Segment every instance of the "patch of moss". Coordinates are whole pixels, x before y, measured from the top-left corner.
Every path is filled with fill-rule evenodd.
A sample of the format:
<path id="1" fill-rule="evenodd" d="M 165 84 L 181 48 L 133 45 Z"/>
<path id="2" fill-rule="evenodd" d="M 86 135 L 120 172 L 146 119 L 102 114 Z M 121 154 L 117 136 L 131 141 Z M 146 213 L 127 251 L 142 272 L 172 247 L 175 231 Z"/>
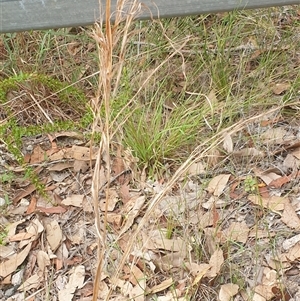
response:
<path id="1" fill-rule="evenodd" d="M 23 166 L 28 177 L 36 187 L 38 192 L 42 193 L 43 187 L 39 180 L 32 170 L 25 164 L 23 155 L 21 151 L 22 147 L 22 137 L 28 137 L 48 133 L 69 130 L 80 130 L 88 128 L 94 118 L 90 108 L 87 105 L 88 102 L 84 92 L 77 88 L 66 83 L 42 74 L 35 74 L 21 73 L 0 81 L 0 104 L 2 104 L 0 112 L 6 119 L 0 127 L 0 136 L 5 142 L 10 153 L 13 154 L 18 163 Z M 10 105 L 5 105 L 9 101 L 8 96 L 10 92 L 20 90 L 20 86 L 29 87 L 30 91 L 36 87 L 43 87 L 52 93 L 50 95 L 55 94 L 60 103 L 68 104 L 71 109 L 74 107 L 74 111 L 78 112 L 80 119 L 78 120 L 56 120 L 52 123 L 48 122 L 42 124 L 32 124 L 24 126 L 19 124 L 16 117 L 15 111 L 13 112 Z M 48 97 L 49 94 L 44 97 Z"/>
<path id="2" fill-rule="evenodd" d="M 71 104 L 76 110 L 80 107 L 83 117 L 79 122 L 73 122 L 69 120 L 66 121 L 62 120 L 55 120 L 54 124 L 47 123 L 35 126 L 36 125 L 28 126 L 23 128 L 17 125 L 14 121 L 14 117 L 9 118 L 10 112 L 3 112 L 8 117 L 8 121 L 4 125 L 0 126 L 0 133 L 5 137 L 5 133 L 11 135 L 15 138 L 16 143 L 22 135 L 28 136 L 55 131 L 69 129 L 81 129 L 82 127 L 86 128 L 93 119 L 92 111 L 87 106 L 87 100 L 83 91 L 58 80 L 42 74 L 33 74 L 21 73 L 6 79 L 0 82 L 0 103 L 4 104 L 8 101 L 7 96 L 9 92 L 18 89 L 18 85 L 22 84 L 26 85 L 26 82 L 30 82 L 31 86 L 42 85 L 48 88 L 52 93 L 57 95 L 62 102 Z"/>

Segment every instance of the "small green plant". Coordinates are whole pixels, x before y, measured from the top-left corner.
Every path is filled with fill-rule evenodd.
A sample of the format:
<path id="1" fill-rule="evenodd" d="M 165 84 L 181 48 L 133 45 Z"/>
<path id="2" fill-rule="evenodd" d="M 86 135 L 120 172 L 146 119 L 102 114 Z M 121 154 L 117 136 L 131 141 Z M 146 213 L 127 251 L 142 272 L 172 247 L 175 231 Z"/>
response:
<path id="1" fill-rule="evenodd" d="M 0 175 L 0 182 L 4 184 L 7 183 L 12 183 L 10 182 L 14 179 L 14 175 L 13 173 L 8 171 L 9 172 L 5 172 L 1 174 Z"/>
<path id="2" fill-rule="evenodd" d="M 177 222 L 175 222 L 173 217 L 169 217 L 171 218 L 167 218 L 167 224 L 166 233 L 166 237 L 167 239 L 171 239 L 173 235 L 176 223 Z"/>
<path id="3" fill-rule="evenodd" d="M 257 180 L 256 178 L 250 175 L 248 175 L 244 181 L 244 188 L 245 192 L 250 193 L 256 192 L 257 190 L 258 185 Z"/>

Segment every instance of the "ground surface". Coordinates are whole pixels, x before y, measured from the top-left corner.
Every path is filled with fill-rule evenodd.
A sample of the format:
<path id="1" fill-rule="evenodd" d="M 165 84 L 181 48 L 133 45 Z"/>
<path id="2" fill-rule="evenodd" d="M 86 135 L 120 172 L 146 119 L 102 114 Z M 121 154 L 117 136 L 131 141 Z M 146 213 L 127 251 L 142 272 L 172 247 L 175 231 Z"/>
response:
<path id="1" fill-rule="evenodd" d="M 300 300 L 299 266 L 300 254 L 300 121 L 299 89 L 300 35 L 298 6 L 236 14 L 225 14 L 182 20 L 166 21 L 165 27 L 168 37 L 174 37 L 174 44 L 159 45 L 161 37 L 158 28 L 150 29 L 151 45 L 146 30 L 140 34 L 139 44 L 148 43 L 150 49 L 129 53 L 133 61 L 123 69 L 120 93 L 116 107 L 112 106 L 112 117 L 138 89 L 141 80 L 147 76 L 180 44 L 180 54 L 167 59 L 166 65 L 152 80 L 129 111 L 137 112 L 136 116 L 127 111 L 126 120 L 134 117 L 132 123 L 117 122 L 118 137 L 112 140 L 110 156 L 102 155 L 100 167 L 95 163 L 100 150 L 97 137 L 91 142 L 93 116 L 85 105 L 95 94 L 95 76 L 90 76 L 98 70 L 94 58 L 96 48 L 91 40 L 84 43 L 78 38 L 87 34 L 73 29 L 66 34 L 70 41 L 66 42 L 59 32 L 37 34 L 49 46 L 37 53 L 32 51 L 36 37 L 30 33 L 1 38 L 1 85 L 0 208 L 0 300 L 92 300 L 93 289 L 100 248 L 105 246 L 102 271 L 99 283 L 98 300 L 250 300 L 259 301 Z M 195 137 L 183 144 L 183 135 L 178 141 L 168 140 L 168 144 L 176 144 L 171 153 L 163 152 L 162 158 L 158 155 L 176 125 L 166 126 L 181 104 L 185 106 L 183 112 L 198 112 L 195 133 L 182 126 L 181 131 Z M 168 133 L 158 139 L 157 145 L 151 142 L 157 137 L 149 135 L 151 154 L 147 157 L 141 146 L 146 140 L 147 133 L 155 130 Z M 195 40 L 200 23 L 209 31 L 209 39 Z M 138 133 L 134 145 L 126 145 L 126 133 L 133 129 Z M 159 116 L 163 120 L 158 129 L 151 121 Z M 62 94 L 68 86 L 60 83 L 74 83 L 77 87 Z M 135 63 L 140 70 L 147 62 L 147 68 L 133 76 Z M 156 99 L 162 102 L 158 110 L 148 98 Z M 229 43 L 237 32 L 241 35 L 234 45 Z M 137 116 L 148 118 L 143 128 Z M 187 123 L 186 114 L 179 115 L 182 124 Z M 100 216 L 100 228 L 95 221 L 95 215 Z M 201 108 L 207 104 L 207 111 L 196 111 Z M 140 107 L 152 108 L 145 113 Z M 101 130 L 93 129 L 100 137 Z M 190 34 L 188 41 L 182 39 Z"/>

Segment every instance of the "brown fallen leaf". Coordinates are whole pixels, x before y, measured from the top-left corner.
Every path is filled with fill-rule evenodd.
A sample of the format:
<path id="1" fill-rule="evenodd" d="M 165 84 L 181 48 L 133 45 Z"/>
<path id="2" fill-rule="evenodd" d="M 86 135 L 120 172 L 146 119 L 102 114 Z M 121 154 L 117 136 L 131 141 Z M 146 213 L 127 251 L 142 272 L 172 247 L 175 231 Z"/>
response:
<path id="1" fill-rule="evenodd" d="M 35 274 L 31 276 L 22 283 L 18 289 L 18 291 L 20 291 L 24 292 L 28 291 L 32 289 L 37 289 L 41 286 L 44 279 L 41 275 Z"/>
<path id="2" fill-rule="evenodd" d="M 215 209 L 219 208 L 223 208 L 228 204 L 224 198 L 220 198 L 216 196 L 212 195 L 211 196 L 208 200 L 209 201 L 204 202 L 201 204 L 203 208 L 213 211 L 215 207 Z"/>
<path id="3" fill-rule="evenodd" d="M 207 227 L 212 226 L 214 222 L 214 216 L 212 211 L 210 210 L 206 212 L 200 211 L 199 209 L 199 215 L 200 217 L 196 219 L 198 226 L 199 224 L 199 229 L 203 229 Z"/>
<path id="4" fill-rule="evenodd" d="M 15 254 L 15 251 L 13 246 L 5 245 L 0 245 L 0 258 L 1 260 L 7 258 L 12 255 Z"/>
<path id="5" fill-rule="evenodd" d="M 297 147 L 297 148 L 293 150 L 291 154 L 295 157 L 300 160 L 300 147 Z"/>
<path id="6" fill-rule="evenodd" d="M 137 285 L 141 279 L 145 278 L 147 276 L 135 265 L 130 265 L 130 267 L 126 266 L 124 266 L 124 271 L 126 275 L 125 275 L 124 279 L 128 279 L 133 285 Z"/>
<path id="7" fill-rule="evenodd" d="M 114 177 L 118 175 L 123 173 L 126 170 L 123 158 L 122 157 L 121 150 L 119 146 L 117 149 L 116 157 L 113 160 L 111 171 L 112 171 L 112 176 Z M 116 180 L 117 183 L 123 185 L 126 177 L 125 173 L 124 175 L 119 176 Z"/>
<path id="8" fill-rule="evenodd" d="M 258 187 L 258 191 L 260 196 L 264 198 L 270 198 L 271 196 L 269 191 L 267 187 L 265 186 L 263 187 Z"/>
<path id="9" fill-rule="evenodd" d="M 220 174 L 212 179 L 208 185 L 208 186 L 206 189 L 207 191 L 215 196 L 219 197 L 223 192 L 226 186 L 231 175 L 229 174 Z"/>
<path id="10" fill-rule="evenodd" d="M 51 142 L 56 139 L 60 137 L 68 137 L 76 139 L 83 139 L 83 134 L 81 133 L 76 132 L 72 131 L 61 131 L 63 132 L 55 133 L 52 138 L 49 134 L 48 136 Z"/>
<path id="11" fill-rule="evenodd" d="M 194 176 L 198 175 L 203 174 L 205 173 L 205 169 L 204 164 L 200 161 L 198 162 L 193 162 L 190 166 L 187 171 L 187 175 Z"/>
<path id="12" fill-rule="evenodd" d="M 212 208 L 211 212 L 212 210 L 213 222 L 213 227 L 216 227 L 219 221 L 219 214 L 216 208 L 215 202 L 212 207 Z"/>
<path id="13" fill-rule="evenodd" d="M 187 269 L 191 272 L 192 276 L 196 277 L 200 274 L 205 270 L 204 274 L 202 276 L 212 267 L 209 264 L 205 263 L 198 264 L 194 262 L 185 262 L 184 265 Z"/>
<path id="14" fill-rule="evenodd" d="M 66 169 L 72 168 L 73 167 L 73 163 L 65 162 L 59 162 L 57 163 L 52 165 L 48 167 L 48 170 L 51 171 L 62 171 Z"/>
<path id="15" fill-rule="evenodd" d="M 276 95 L 280 95 L 289 89 L 290 89 L 291 85 L 290 83 L 279 83 L 275 84 L 272 88 L 272 92 Z"/>
<path id="16" fill-rule="evenodd" d="M 283 162 L 283 167 L 287 170 L 294 170 L 298 169 L 299 164 L 299 160 L 294 156 L 291 153 L 287 155 Z"/>
<path id="17" fill-rule="evenodd" d="M 228 133 L 226 133 L 224 137 L 223 144 L 223 146 L 224 150 L 228 153 L 232 153 L 233 151 L 233 142 L 230 134 Z"/>
<path id="18" fill-rule="evenodd" d="M 281 219 L 287 226 L 293 229 L 300 229 L 300 220 L 292 205 L 289 202 L 285 204 L 283 213 Z"/>
<path id="19" fill-rule="evenodd" d="M 75 266 L 81 263 L 82 263 L 83 259 L 81 256 L 74 256 L 70 259 L 68 259 L 64 260 L 64 264 L 68 266 Z"/>
<path id="20" fill-rule="evenodd" d="M 232 222 L 229 227 L 229 228 L 224 231 L 223 230 L 224 237 L 225 235 L 227 239 L 231 241 L 235 241 L 243 243 L 247 243 L 246 242 L 248 238 L 249 230 L 249 228 L 244 220 L 241 222 Z"/>
<path id="21" fill-rule="evenodd" d="M 252 238 L 255 237 L 256 239 L 272 237 L 276 236 L 276 233 L 269 230 L 264 230 L 260 229 L 259 230 L 257 226 L 253 226 L 250 231 L 248 236 Z"/>
<path id="22" fill-rule="evenodd" d="M 300 242 L 300 234 L 296 234 L 298 235 L 295 235 L 283 241 L 282 246 L 284 250 L 288 250 L 289 249 L 299 242 Z"/>
<path id="23" fill-rule="evenodd" d="M 27 227 L 25 228 L 26 232 L 30 234 L 31 235 L 30 239 L 28 239 L 20 241 L 19 246 L 19 248 L 22 248 L 29 243 L 34 241 L 38 239 L 40 235 L 44 230 L 44 228 L 38 218 L 36 218 L 32 220 L 31 221 Z"/>
<path id="24" fill-rule="evenodd" d="M 173 270 L 175 268 L 181 268 L 182 266 L 182 262 L 186 257 L 186 250 L 180 250 L 182 251 L 172 252 L 172 251 L 168 253 L 160 258 L 160 262 L 156 262 L 161 270 L 165 271 L 165 272 Z M 149 262 L 149 267 L 151 263 L 152 262 Z"/>
<path id="25" fill-rule="evenodd" d="M 273 300 L 276 301 L 289 301 L 292 297 L 290 293 L 286 288 L 282 288 L 281 286 L 273 286 L 272 289 L 273 294 L 274 292 L 274 296 Z"/>
<path id="26" fill-rule="evenodd" d="M 73 158 L 72 153 L 70 148 L 65 148 L 57 151 L 48 155 L 48 159 L 50 162 L 57 161 L 64 159 L 71 159 Z"/>
<path id="27" fill-rule="evenodd" d="M 288 133 L 284 128 L 280 127 L 275 127 L 277 128 L 272 128 L 268 129 L 260 135 L 262 136 L 260 137 L 263 142 L 269 145 L 282 144 L 286 139 L 286 135 L 287 137 Z"/>
<path id="28" fill-rule="evenodd" d="M 260 124 L 262 127 L 266 127 L 270 125 L 274 125 L 274 124 L 278 123 L 283 120 L 281 117 L 277 117 L 275 118 L 262 120 Z"/>
<path id="29" fill-rule="evenodd" d="M 32 184 L 30 184 L 23 190 L 14 197 L 12 201 L 14 206 L 16 206 L 21 199 L 24 198 L 29 195 L 36 190 L 36 185 Z M 45 179 L 41 181 L 41 184 L 45 184 L 47 181 L 47 179 Z"/>
<path id="30" fill-rule="evenodd" d="M 211 269 L 211 265 L 209 264 L 207 264 L 203 263 L 205 264 L 200 264 L 198 268 L 198 273 L 194 280 L 193 281 L 192 287 L 193 286 L 198 285 L 201 281 L 204 276 L 206 276 L 206 275 L 209 271 Z"/>
<path id="31" fill-rule="evenodd" d="M 216 228 L 210 227 L 206 228 L 203 229 L 203 230 L 205 234 L 205 245 L 209 252 L 209 254 L 212 254 L 216 252 L 217 249 L 218 251 L 219 245 L 222 241 L 226 241 L 224 237 L 223 238 L 223 233 L 219 228 L 219 227 Z"/>
<path id="32" fill-rule="evenodd" d="M 235 151 L 231 154 L 235 157 L 246 157 L 257 158 L 257 159 L 265 157 L 265 156 L 264 152 L 258 150 L 254 148 L 244 148 L 238 151 Z"/>
<path id="33" fill-rule="evenodd" d="M 271 300 L 274 296 L 274 294 L 272 291 L 272 286 L 268 285 L 260 284 L 254 288 L 255 293 L 252 300 L 257 301 L 267 300 Z"/>
<path id="34" fill-rule="evenodd" d="M 120 229 L 120 228 L 122 224 L 123 218 L 122 214 L 112 213 L 108 213 L 107 216 L 107 222 L 112 225 L 115 227 L 113 228 L 119 229 Z"/>
<path id="35" fill-rule="evenodd" d="M 13 242 L 25 240 L 29 239 L 35 234 L 30 233 L 22 232 L 24 233 L 19 233 L 9 238 L 10 241 Z"/>
<path id="36" fill-rule="evenodd" d="M 82 205 L 83 211 L 89 213 L 95 212 L 94 211 L 94 209 L 92 204 L 91 197 L 87 196 L 83 199 Z"/>
<path id="37" fill-rule="evenodd" d="M 284 255 L 289 262 L 294 262 L 299 260 L 300 256 L 300 243 L 296 243 L 294 246 L 289 249 L 287 253 L 283 253 L 282 255 Z"/>
<path id="38" fill-rule="evenodd" d="M 131 197 L 129 189 L 130 188 L 128 184 L 129 183 L 125 183 L 123 184 L 122 184 L 119 190 L 119 195 L 121 199 L 123 204 L 125 204 L 129 201 Z"/>
<path id="39" fill-rule="evenodd" d="M 61 206 L 49 207 L 44 207 L 38 206 L 37 208 L 36 206 L 36 211 L 42 212 L 48 214 L 57 214 L 64 213 L 68 210 L 67 209 Z"/>
<path id="40" fill-rule="evenodd" d="M 89 147 L 85 147 L 74 145 L 70 148 L 66 147 L 66 148 L 60 150 L 48 156 L 48 159 L 50 162 L 65 159 L 73 159 L 83 161 L 95 160 L 97 155 L 97 148 L 93 149 L 91 154 L 91 151 Z"/>
<path id="41" fill-rule="evenodd" d="M 21 199 L 24 198 L 29 195 L 36 190 L 36 186 L 32 184 L 28 186 L 27 186 L 25 190 L 23 190 L 14 197 L 12 201 L 14 206 L 16 206 Z"/>
<path id="42" fill-rule="evenodd" d="M 286 175 L 281 177 L 274 180 L 269 183 L 269 187 L 274 188 L 281 188 L 282 186 L 298 176 L 298 171 L 295 171 L 290 174 L 291 175 L 286 176 Z"/>
<path id="43" fill-rule="evenodd" d="M 93 283 L 91 280 L 90 282 L 86 282 L 84 286 L 80 291 L 80 292 L 83 297 L 87 297 L 92 295 L 93 293 Z"/>
<path id="44" fill-rule="evenodd" d="M 40 163 L 44 161 L 45 161 L 46 157 L 46 152 L 42 149 L 40 145 L 38 145 L 33 149 L 33 153 L 31 155 L 30 159 L 30 163 L 34 164 L 35 163 Z"/>
<path id="45" fill-rule="evenodd" d="M 50 258 L 48 254 L 46 252 L 39 250 L 37 253 L 37 263 L 40 270 L 41 271 L 44 273 L 45 272 L 45 268 L 48 266 L 50 266 Z"/>
<path id="46" fill-rule="evenodd" d="M 13 255 L 7 260 L 1 263 L 0 264 L 0 277 L 3 278 L 4 278 L 11 274 L 17 269 L 19 265 L 21 265 L 26 258 L 31 248 L 32 243 L 29 243 L 23 250 L 18 253 Z"/>
<path id="47" fill-rule="evenodd" d="M 263 171 L 257 168 L 255 169 L 254 170 L 255 176 L 260 178 L 266 185 L 268 185 L 273 181 L 281 177 L 282 176 L 272 171 Z"/>
<path id="48" fill-rule="evenodd" d="M 18 225 L 20 225 L 26 222 L 26 220 L 24 219 L 21 220 L 7 225 L 6 228 L 7 234 L 3 242 L 5 244 L 9 242 L 9 238 L 16 234 L 16 227 L 17 229 Z"/>
<path id="49" fill-rule="evenodd" d="M 239 286 L 236 284 L 229 283 L 227 284 L 221 285 L 220 291 L 219 294 L 219 300 L 222 301 L 228 301 L 232 300 L 232 297 L 236 295 L 238 292 Z"/>
<path id="50" fill-rule="evenodd" d="M 139 283 L 132 288 L 129 293 L 130 299 L 130 300 L 139 301 L 145 301 L 146 282 L 146 277 L 143 277 L 145 278 L 139 280 Z"/>
<path id="51" fill-rule="evenodd" d="M 32 197 L 29 205 L 26 212 L 27 215 L 33 213 L 35 211 L 37 202 L 37 198 L 36 197 Z"/>
<path id="52" fill-rule="evenodd" d="M 105 212 L 106 210 L 109 212 L 115 211 L 114 210 L 116 206 L 119 201 L 119 197 L 117 192 L 114 188 L 110 188 L 108 191 L 107 196 L 100 199 L 100 201 L 99 206 L 101 211 Z"/>
<path id="53" fill-rule="evenodd" d="M 48 157 L 53 154 L 59 151 L 59 148 L 56 142 L 57 141 L 53 141 L 52 136 L 49 134 L 48 133 L 48 137 L 51 144 L 51 148 L 46 151 L 47 157 Z"/>
<path id="54" fill-rule="evenodd" d="M 74 160 L 74 162 L 73 166 L 74 172 L 78 173 L 79 172 L 83 174 L 85 174 L 88 170 L 90 167 L 90 165 L 88 161 L 76 160 Z"/>
<path id="55" fill-rule="evenodd" d="M 158 249 L 171 251 L 173 252 L 177 252 L 185 250 L 187 246 L 183 239 L 179 238 L 170 239 L 166 238 L 166 234 L 161 231 L 163 230 L 154 230 L 150 232 L 149 232 L 147 236 L 143 239 L 144 241 L 145 247 L 149 249 L 154 250 Z"/>
<path id="56" fill-rule="evenodd" d="M 212 278 L 216 277 L 219 273 L 224 261 L 223 251 L 221 249 L 217 249 L 212 255 L 210 259 L 209 264 L 211 267 L 211 268 L 205 275 L 205 277 Z"/>
<path id="57" fill-rule="evenodd" d="M 133 207 L 129 213 L 128 213 L 126 222 L 121 231 L 120 230 L 120 235 L 124 234 L 132 225 L 134 221 L 134 220 L 138 215 L 146 200 L 146 197 L 143 195 L 134 199 L 134 203 Z"/>
<path id="58" fill-rule="evenodd" d="M 61 204 L 65 205 L 66 206 L 72 206 L 82 208 L 82 206 L 83 200 L 85 196 L 83 195 L 71 195 L 62 200 Z"/>
<path id="59" fill-rule="evenodd" d="M 85 267 L 83 265 L 79 265 L 71 270 L 70 273 L 69 281 L 68 282 L 65 286 L 65 288 L 58 291 L 58 297 L 59 301 L 72 301 L 76 290 L 82 288 L 84 284 L 85 271 Z"/>
<path id="60" fill-rule="evenodd" d="M 52 220 L 50 223 L 46 224 L 46 237 L 48 242 L 50 246 L 52 251 L 55 252 L 60 245 L 62 240 L 62 231 L 57 221 L 56 220 Z"/>
<path id="61" fill-rule="evenodd" d="M 95 160 L 97 155 L 98 149 L 93 149 L 91 154 L 91 150 L 89 147 L 85 147 L 74 145 L 73 145 L 71 149 L 69 154 L 71 155 L 73 159 L 87 161 L 91 160 Z"/>

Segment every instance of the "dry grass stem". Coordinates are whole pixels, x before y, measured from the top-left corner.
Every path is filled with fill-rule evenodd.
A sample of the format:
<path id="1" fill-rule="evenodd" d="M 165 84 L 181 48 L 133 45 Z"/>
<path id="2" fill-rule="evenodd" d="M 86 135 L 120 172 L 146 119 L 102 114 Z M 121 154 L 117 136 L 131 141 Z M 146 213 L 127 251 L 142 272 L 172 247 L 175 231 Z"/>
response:
<path id="1" fill-rule="evenodd" d="M 96 23 L 93 35 L 98 47 L 99 63 L 99 75 L 97 95 L 92 106 L 95 118 L 94 117 L 93 133 L 99 125 L 101 129 L 101 140 L 94 170 L 93 185 L 92 190 L 95 213 L 95 221 L 98 238 L 98 264 L 95 277 L 93 292 L 93 301 L 97 301 L 99 286 L 101 275 L 104 271 L 105 259 L 105 254 L 109 253 L 106 243 L 107 235 L 107 219 L 109 190 L 111 177 L 110 172 L 110 148 L 111 134 L 110 111 L 112 96 L 117 92 L 123 66 L 126 50 L 128 34 L 130 26 L 140 8 L 140 6 L 136 0 L 132 2 L 121 0 L 117 2 L 117 9 L 114 18 L 114 22 L 112 26 L 111 19 L 111 0 L 106 0 L 105 22 Z M 106 203 L 104 215 L 100 217 L 99 203 L 99 189 L 105 183 L 101 183 L 102 161 L 105 161 L 106 167 Z M 114 54 L 120 38 L 122 39 L 120 50 L 117 63 L 113 63 Z M 102 107 L 105 112 L 105 120 L 103 124 L 100 115 Z M 104 221 L 101 228 L 100 218 Z M 115 87 L 113 87 L 113 79 Z"/>

